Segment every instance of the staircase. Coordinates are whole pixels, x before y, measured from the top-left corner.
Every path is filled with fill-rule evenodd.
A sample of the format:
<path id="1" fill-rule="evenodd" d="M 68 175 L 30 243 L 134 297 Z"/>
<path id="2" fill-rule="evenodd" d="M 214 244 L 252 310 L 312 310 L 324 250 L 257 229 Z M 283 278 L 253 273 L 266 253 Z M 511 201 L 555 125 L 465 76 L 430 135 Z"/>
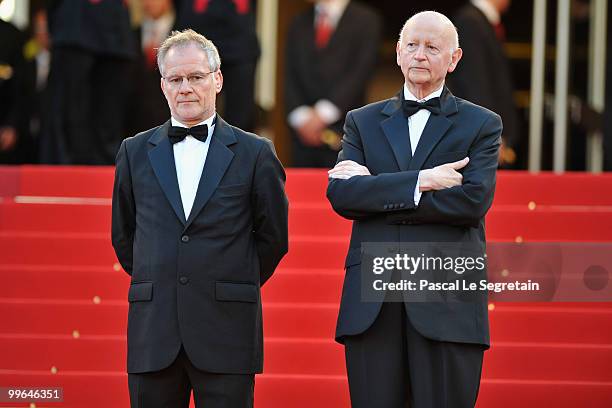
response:
<path id="1" fill-rule="evenodd" d="M 4 404 L 0 406 L 116 408 L 129 406 L 125 369 L 128 277 L 116 261 L 109 239 L 113 169 L 105 167 L 60 167 L 24 166 L 0 168 L 0 381 L 0 386 L 51 386 L 64 388 L 64 403 Z M 350 223 L 334 214 L 325 198 L 326 175 L 324 171 L 290 169 L 286 188 L 290 201 L 290 251 L 263 290 L 265 343 L 265 373 L 256 378 L 256 408 L 342 408 L 350 406 L 342 346 L 332 342 L 343 277 L 342 267 L 350 231 Z M 489 304 L 492 346 L 486 354 L 478 407 L 510 408 L 551 407 L 612 407 L 612 303 L 499 303 Z M 612 242 L 612 175 L 504 173 L 500 171 L 495 202 L 486 220 L 488 241 L 503 242 Z"/>

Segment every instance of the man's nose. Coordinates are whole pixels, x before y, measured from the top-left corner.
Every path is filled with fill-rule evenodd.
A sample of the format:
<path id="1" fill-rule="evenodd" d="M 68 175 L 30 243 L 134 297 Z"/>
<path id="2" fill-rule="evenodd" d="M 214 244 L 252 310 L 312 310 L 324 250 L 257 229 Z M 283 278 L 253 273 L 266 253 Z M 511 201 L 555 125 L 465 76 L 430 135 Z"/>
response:
<path id="1" fill-rule="evenodd" d="M 425 45 L 420 45 L 417 49 L 414 55 L 415 58 L 421 60 L 425 59 L 426 58 L 425 51 Z"/>
<path id="2" fill-rule="evenodd" d="M 180 93 L 189 93 L 193 91 L 192 85 L 189 82 L 187 78 L 183 77 L 178 89 Z"/>

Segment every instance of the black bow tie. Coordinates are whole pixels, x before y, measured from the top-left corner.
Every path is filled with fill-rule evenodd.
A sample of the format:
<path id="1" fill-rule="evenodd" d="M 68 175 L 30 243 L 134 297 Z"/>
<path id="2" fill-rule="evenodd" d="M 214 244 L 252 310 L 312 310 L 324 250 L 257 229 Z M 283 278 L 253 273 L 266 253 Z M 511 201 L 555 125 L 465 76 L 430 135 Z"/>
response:
<path id="1" fill-rule="evenodd" d="M 176 126 L 171 126 L 168 132 L 168 136 L 172 144 L 174 144 L 184 140 L 187 135 L 190 135 L 195 138 L 205 143 L 208 135 L 208 126 L 205 124 L 188 128 Z"/>
<path id="2" fill-rule="evenodd" d="M 404 100 L 402 106 L 405 116 L 409 117 L 413 115 L 422 109 L 428 109 L 431 113 L 436 115 L 440 114 L 440 97 L 435 97 L 437 98 L 432 98 L 422 103 L 412 100 Z"/>

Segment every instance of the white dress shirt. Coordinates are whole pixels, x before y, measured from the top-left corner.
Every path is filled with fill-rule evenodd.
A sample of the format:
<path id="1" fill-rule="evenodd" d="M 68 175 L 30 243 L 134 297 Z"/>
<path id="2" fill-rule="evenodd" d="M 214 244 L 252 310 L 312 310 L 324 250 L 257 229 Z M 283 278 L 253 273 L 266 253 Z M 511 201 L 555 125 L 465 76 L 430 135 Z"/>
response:
<path id="1" fill-rule="evenodd" d="M 431 114 L 430 110 L 424 109 L 420 109 L 419 111 L 408 118 L 408 123 L 412 156 L 414 156 L 415 151 L 420 140 L 423 131 Z M 443 90 L 444 82 L 439 89 L 433 92 L 422 99 L 418 99 L 410 92 L 404 83 L 404 100 L 413 100 L 422 103 L 428 100 L 436 97 L 440 97 Z M 414 194 L 414 199 L 415 205 L 419 204 L 422 193 L 419 191 L 420 183 L 420 177 L 418 178 Z"/>
<path id="2" fill-rule="evenodd" d="M 213 123 L 216 113 L 210 117 L 196 125 L 208 125 L 208 137 L 204 143 L 189 135 L 183 140 L 173 145 L 174 158 L 181 199 L 185 215 L 185 219 L 188 219 L 195 200 L 196 194 L 207 156 L 215 125 Z M 171 122 L 172 126 L 188 127 L 172 117 Z"/>

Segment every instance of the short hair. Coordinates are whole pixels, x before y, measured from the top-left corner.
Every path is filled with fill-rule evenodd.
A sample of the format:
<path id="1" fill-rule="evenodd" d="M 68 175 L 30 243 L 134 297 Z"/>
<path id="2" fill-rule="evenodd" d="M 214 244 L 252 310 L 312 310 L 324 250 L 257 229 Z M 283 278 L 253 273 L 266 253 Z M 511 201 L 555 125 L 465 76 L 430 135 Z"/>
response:
<path id="1" fill-rule="evenodd" d="M 432 15 L 436 17 L 444 24 L 452 28 L 453 36 L 453 43 L 451 47 L 451 53 L 452 53 L 459 48 L 459 39 L 458 32 L 456 27 L 448 17 L 441 13 L 434 11 L 422 11 L 411 16 L 404 24 L 399 34 L 399 41 L 401 45 L 404 32 L 411 21 L 416 18 L 425 15 Z"/>
<path id="2" fill-rule="evenodd" d="M 208 39 L 204 36 L 191 29 L 187 29 L 182 31 L 172 31 L 170 35 L 164 40 L 157 51 L 157 63 L 159 71 L 163 76 L 163 71 L 162 66 L 165 58 L 170 49 L 180 47 L 186 47 L 191 45 L 195 45 L 205 52 L 209 63 L 209 67 L 213 72 L 218 70 L 221 65 L 221 61 L 217 47 Z"/>

